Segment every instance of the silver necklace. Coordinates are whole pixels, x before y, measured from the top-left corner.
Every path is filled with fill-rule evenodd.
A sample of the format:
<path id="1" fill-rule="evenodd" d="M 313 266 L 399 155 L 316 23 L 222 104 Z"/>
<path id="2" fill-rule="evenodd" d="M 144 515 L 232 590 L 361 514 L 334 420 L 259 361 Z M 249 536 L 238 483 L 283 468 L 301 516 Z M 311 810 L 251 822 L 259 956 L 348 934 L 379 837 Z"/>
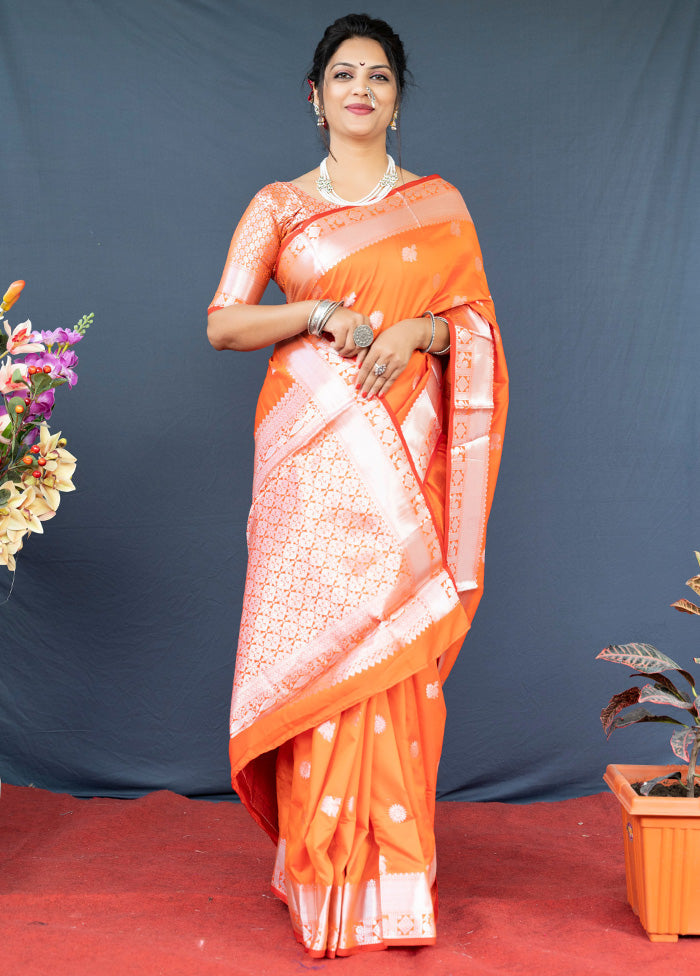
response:
<path id="1" fill-rule="evenodd" d="M 319 167 L 320 175 L 316 182 L 318 190 L 322 197 L 329 202 L 342 206 L 363 206 L 382 199 L 398 184 L 398 176 L 393 158 L 387 153 L 388 162 L 386 171 L 379 181 L 368 194 L 356 201 L 348 201 L 339 196 L 335 191 L 327 169 L 327 158 L 323 159 Z"/>

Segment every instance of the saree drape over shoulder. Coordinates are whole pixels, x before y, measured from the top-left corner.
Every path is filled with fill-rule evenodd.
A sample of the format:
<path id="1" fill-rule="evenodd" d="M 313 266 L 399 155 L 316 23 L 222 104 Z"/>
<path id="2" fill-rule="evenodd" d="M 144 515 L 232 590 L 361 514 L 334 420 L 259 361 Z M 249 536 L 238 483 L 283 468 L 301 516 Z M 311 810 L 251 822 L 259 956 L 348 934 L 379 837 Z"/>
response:
<path id="1" fill-rule="evenodd" d="M 356 362 L 339 356 L 326 339 L 301 335 L 275 346 L 256 413 L 253 501 L 248 524 L 249 561 L 231 707 L 230 754 L 234 787 L 251 813 L 277 845 L 272 889 L 288 904 L 295 934 L 312 955 L 339 955 L 396 944 L 434 943 L 436 907 L 434 820 L 435 789 L 445 718 L 442 684 L 457 655 L 482 592 L 486 525 L 499 465 L 507 401 L 507 378 L 500 339 L 473 223 L 458 190 L 436 175 L 401 186 L 376 204 L 331 210 L 291 184 L 272 184 L 258 193 L 238 226 L 212 310 L 239 302 L 258 303 L 271 276 L 291 302 L 324 298 L 339 300 L 370 317 L 375 334 L 399 321 L 433 311 L 449 321 L 452 347 L 448 358 L 417 352 L 385 398 L 365 399 L 355 390 Z"/>

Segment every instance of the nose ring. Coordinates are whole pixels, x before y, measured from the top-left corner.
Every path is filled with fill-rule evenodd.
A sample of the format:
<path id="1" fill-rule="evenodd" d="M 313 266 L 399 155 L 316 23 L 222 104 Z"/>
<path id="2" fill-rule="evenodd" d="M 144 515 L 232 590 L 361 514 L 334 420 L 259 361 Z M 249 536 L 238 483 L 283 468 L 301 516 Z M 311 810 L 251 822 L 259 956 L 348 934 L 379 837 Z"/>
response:
<path id="1" fill-rule="evenodd" d="M 369 86 L 366 86 L 366 90 L 369 94 L 370 99 L 372 107 L 373 108 L 375 107 L 376 103 L 376 97 L 372 90 Z"/>

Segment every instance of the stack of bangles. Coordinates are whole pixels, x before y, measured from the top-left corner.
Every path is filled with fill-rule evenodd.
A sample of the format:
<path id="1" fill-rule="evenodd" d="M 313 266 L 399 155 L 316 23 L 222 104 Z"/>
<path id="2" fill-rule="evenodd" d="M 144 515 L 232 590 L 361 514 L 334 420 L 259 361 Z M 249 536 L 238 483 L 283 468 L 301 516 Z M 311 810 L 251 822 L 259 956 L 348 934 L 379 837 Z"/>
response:
<path id="1" fill-rule="evenodd" d="M 432 330 L 430 342 L 427 347 L 421 350 L 422 352 L 426 353 L 432 350 L 432 346 L 435 339 L 436 331 L 435 323 L 437 319 L 445 324 L 449 332 L 449 323 L 444 317 L 435 315 L 429 310 L 424 313 L 422 317 L 430 316 Z M 433 350 L 432 355 L 440 356 L 448 354 L 450 350 L 450 341 L 448 344 L 443 350 Z"/>
<path id="2" fill-rule="evenodd" d="M 335 310 L 343 304 L 342 300 L 336 302 L 326 299 L 317 301 L 309 316 L 307 324 L 307 329 L 309 334 L 315 336 L 320 336 L 323 332 L 328 321 Z"/>
<path id="3" fill-rule="evenodd" d="M 343 301 L 334 301 L 327 299 L 320 299 L 314 306 L 309 316 L 307 324 L 307 330 L 310 335 L 319 337 L 323 332 L 330 318 L 337 308 L 343 305 Z M 360 325 L 354 329 L 353 337 L 356 347 L 367 348 L 372 344 L 374 337 L 373 329 L 367 325 Z M 429 310 L 424 313 L 422 317 L 430 316 L 432 330 L 430 342 L 426 348 L 420 351 L 426 353 L 431 351 L 436 336 L 436 319 L 441 320 L 449 330 L 449 324 L 443 316 L 436 316 Z M 432 353 L 439 356 L 448 354 L 450 350 L 450 342 L 443 350 L 436 350 Z"/>

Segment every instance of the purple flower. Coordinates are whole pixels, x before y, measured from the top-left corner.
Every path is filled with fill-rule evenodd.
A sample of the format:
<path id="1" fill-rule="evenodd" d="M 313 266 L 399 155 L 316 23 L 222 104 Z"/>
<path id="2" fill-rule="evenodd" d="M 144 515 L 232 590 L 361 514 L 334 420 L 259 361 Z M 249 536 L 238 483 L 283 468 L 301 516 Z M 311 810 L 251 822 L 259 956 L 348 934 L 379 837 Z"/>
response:
<path id="1" fill-rule="evenodd" d="M 26 355 L 24 361 L 27 366 L 32 365 L 40 367 L 47 365 L 51 366 L 51 377 L 65 379 L 71 388 L 77 383 L 77 375 L 72 369 L 78 362 L 78 356 L 70 349 L 58 355 L 54 353 L 46 352 Z"/>
<path id="2" fill-rule="evenodd" d="M 82 334 L 76 331 L 60 328 L 52 331 L 42 331 L 40 334 L 42 343 L 50 345 L 56 343 L 63 344 L 67 343 L 72 345 L 78 342 L 83 338 Z"/>
<path id="3" fill-rule="evenodd" d="M 42 392 L 33 400 L 30 406 L 29 413 L 30 417 L 35 417 L 41 414 L 45 419 L 49 420 L 54 405 L 55 397 L 55 389 L 50 389 Z"/>

